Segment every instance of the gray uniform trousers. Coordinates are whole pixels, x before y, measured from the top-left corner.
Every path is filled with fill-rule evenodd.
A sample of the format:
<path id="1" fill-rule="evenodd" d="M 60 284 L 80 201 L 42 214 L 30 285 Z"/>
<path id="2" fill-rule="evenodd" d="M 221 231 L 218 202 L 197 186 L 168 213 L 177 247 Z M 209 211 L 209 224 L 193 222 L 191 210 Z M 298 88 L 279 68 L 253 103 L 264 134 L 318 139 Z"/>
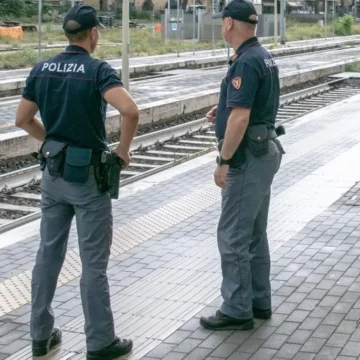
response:
<path id="1" fill-rule="evenodd" d="M 70 227 L 75 214 L 78 234 L 80 254 L 82 265 L 82 274 L 80 282 L 81 295 L 85 324 L 85 331 L 88 351 L 95 351 L 107 346 L 115 340 L 114 325 L 110 302 L 109 286 L 106 272 L 110 255 L 110 249 L 112 241 L 112 228 L 113 222 L 111 201 L 109 195 L 100 193 L 96 183 L 93 166 L 91 167 L 88 181 L 83 184 L 78 184 L 66 182 L 61 178 L 54 178 L 50 176 L 46 167 L 42 179 L 42 194 L 41 205 L 42 215 L 40 231 L 41 237 L 40 247 L 37 253 L 36 264 L 33 270 L 31 288 L 32 294 L 31 337 L 35 340 L 43 340 L 49 337 L 53 330 L 54 324 L 54 315 L 51 305 L 55 291 L 59 274 L 65 258 Z"/>
<path id="2" fill-rule="evenodd" d="M 260 157 L 254 157 L 248 148 L 245 149 L 246 155 L 246 161 L 238 168 L 229 170 L 226 188 L 222 189 L 222 210 L 218 226 L 218 245 L 221 258 L 222 273 L 223 277 L 221 291 L 224 300 L 220 310 L 226 315 L 239 319 L 249 319 L 253 317 L 252 307 L 267 309 L 271 309 L 270 264 L 270 259 L 267 235 L 267 226 L 270 197 L 270 188 L 274 177 L 280 166 L 283 150 L 278 139 L 269 141 L 269 153 Z"/>

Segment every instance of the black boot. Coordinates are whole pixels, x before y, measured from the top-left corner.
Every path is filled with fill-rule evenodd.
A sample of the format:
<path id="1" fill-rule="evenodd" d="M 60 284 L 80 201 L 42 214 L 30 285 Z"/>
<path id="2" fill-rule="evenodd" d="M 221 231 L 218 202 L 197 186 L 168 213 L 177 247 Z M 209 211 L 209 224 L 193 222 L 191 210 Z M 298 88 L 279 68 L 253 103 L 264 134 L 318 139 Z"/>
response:
<path id="1" fill-rule="evenodd" d="M 205 317 L 200 317 L 200 323 L 204 328 L 212 330 L 248 330 L 253 329 L 254 325 L 253 319 L 247 319 L 241 320 L 230 317 L 224 314 L 218 309 L 215 316 Z"/>
<path id="2" fill-rule="evenodd" d="M 253 314 L 254 318 L 261 319 L 267 320 L 265 319 L 270 319 L 272 315 L 272 310 L 270 309 L 265 309 L 253 308 Z"/>
<path id="3" fill-rule="evenodd" d="M 122 340 L 118 338 L 116 338 L 116 339 L 113 343 L 106 347 L 100 350 L 96 351 L 88 351 L 87 354 L 87 360 L 109 360 L 116 359 L 121 356 L 127 354 L 132 350 L 133 344 L 132 340 L 125 340 L 127 339 Z"/>
<path id="4" fill-rule="evenodd" d="M 32 343 L 32 350 L 33 356 L 43 356 L 49 353 L 50 350 L 61 342 L 62 338 L 62 334 L 60 330 L 61 329 L 55 328 L 52 333 L 50 337 L 46 340 L 39 341 L 33 340 Z"/>

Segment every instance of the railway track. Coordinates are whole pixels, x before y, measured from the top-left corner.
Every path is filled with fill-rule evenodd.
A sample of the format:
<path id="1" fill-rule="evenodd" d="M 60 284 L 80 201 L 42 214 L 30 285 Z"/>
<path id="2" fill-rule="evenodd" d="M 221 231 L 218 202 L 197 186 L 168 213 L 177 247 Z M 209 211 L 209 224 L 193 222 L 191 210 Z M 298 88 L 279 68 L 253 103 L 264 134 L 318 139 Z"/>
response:
<path id="1" fill-rule="evenodd" d="M 134 138 L 131 148 L 133 155 L 130 167 L 121 173 L 121 187 L 164 170 L 180 163 L 194 158 L 216 149 L 216 142 L 215 133 L 212 125 L 203 118 Z M 0 233 L 34 220 L 40 218 L 40 186 L 41 172 L 38 165 L 0 175 Z M 345 79 L 338 79 L 320 85 L 281 96 L 280 107 L 276 120 L 278 125 L 287 123 L 318 109 L 360 93 L 360 88 L 347 84 Z M 117 147 L 118 143 L 109 144 L 110 149 Z"/>

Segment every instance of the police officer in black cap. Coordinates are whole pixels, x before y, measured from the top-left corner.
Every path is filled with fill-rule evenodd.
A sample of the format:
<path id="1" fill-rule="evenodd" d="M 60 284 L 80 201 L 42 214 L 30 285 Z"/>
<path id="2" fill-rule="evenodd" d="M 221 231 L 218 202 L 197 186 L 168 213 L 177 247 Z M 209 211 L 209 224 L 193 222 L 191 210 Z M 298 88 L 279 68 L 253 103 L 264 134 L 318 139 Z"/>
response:
<path id="1" fill-rule="evenodd" d="M 218 226 L 218 245 L 220 253 L 223 279 L 221 289 L 223 300 L 221 307 L 214 316 L 200 318 L 200 324 L 206 328 L 215 330 L 230 329 L 238 329 L 243 330 L 252 329 L 254 325 L 253 318 L 269 319 L 271 315 L 270 261 L 268 241 L 266 232 L 270 199 L 270 188 L 274 177 L 280 166 L 283 150 L 277 137 L 279 132 L 284 132 L 282 128 L 275 129 L 275 120 L 279 105 L 279 72 L 274 60 L 265 48 L 260 45 L 256 36 L 257 13 L 252 3 L 246 0 L 233 0 L 226 5 L 221 13 L 213 17 L 222 19 L 222 31 L 224 39 L 232 46 L 235 52 L 231 59 L 227 74 L 222 83 L 218 106 L 214 107 L 207 115 L 208 120 L 215 123 L 216 133 L 219 143 L 219 153 L 215 175 L 215 182 L 222 190 L 222 210 Z"/>
<path id="2" fill-rule="evenodd" d="M 129 148 L 137 127 L 139 116 L 137 105 L 125 89 L 116 72 L 106 62 L 92 58 L 90 54 L 95 50 L 98 41 L 100 25 L 94 7 L 78 5 L 70 10 L 64 19 L 63 28 L 70 44 L 65 51 L 48 60 L 39 62 L 30 73 L 17 111 L 16 124 L 44 144 L 41 151 L 46 161 L 42 181 L 42 198 L 41 203 L 42 215 L 40 232 L 41 240 L 33 271 L 31 289 L 32 297 L 31 331 L 33 356 L 45 355 L 55 346 L 61 342 L 61 330 L 54 327 L 54 315 L 51 305 L 66 252 L 68 238 L 72 220 L 76 216 L 82 271 L 80 285 L 85 324 L 87 347 L 87 359 L 114 359 L 131 351 L 133 345 L 131 340 L 122 340 L 115 335 L 113 315 L 111 310 L 109 286 L 106 272 L 110 255 L 113 225 L 111 199 L 105 183 L 104 155 L 108 154 L 105 125 L 107 103 L 111 104 L 122 115 L 120 144 L 114 151 L 127 167 L 130 161 Z M 34 116 L 40 111 L 42 123 Z"/>

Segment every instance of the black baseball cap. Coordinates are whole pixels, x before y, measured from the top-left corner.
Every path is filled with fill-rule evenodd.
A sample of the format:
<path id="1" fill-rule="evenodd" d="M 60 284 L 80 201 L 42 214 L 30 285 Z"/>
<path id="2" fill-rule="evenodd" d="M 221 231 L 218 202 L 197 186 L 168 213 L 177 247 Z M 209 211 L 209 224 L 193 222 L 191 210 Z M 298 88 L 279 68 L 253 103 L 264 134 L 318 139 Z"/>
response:
<path id="1" fill-rule="evenodd" d="M 214 19 L 229 17 L 235 20 L 252 24 L 258 24 L 258 19 L 256 10 L 254 6 L 250 1 L 244 0 L 231 0 L 224 8 L 222 12 L 214 14 L 212 17 Z"/>
<path id="2" fill-rule="evenodd" d="M 104 28 L 106 27 L 102 24 L 101 24 L 97 16 L 96 10 L 91 6 L 79 4 L 71 8 L 65 16 L 63 23 L 63 30 L 68 33 L 75 34 L 81 31 L 87 30 L 97 26 Z"/>

